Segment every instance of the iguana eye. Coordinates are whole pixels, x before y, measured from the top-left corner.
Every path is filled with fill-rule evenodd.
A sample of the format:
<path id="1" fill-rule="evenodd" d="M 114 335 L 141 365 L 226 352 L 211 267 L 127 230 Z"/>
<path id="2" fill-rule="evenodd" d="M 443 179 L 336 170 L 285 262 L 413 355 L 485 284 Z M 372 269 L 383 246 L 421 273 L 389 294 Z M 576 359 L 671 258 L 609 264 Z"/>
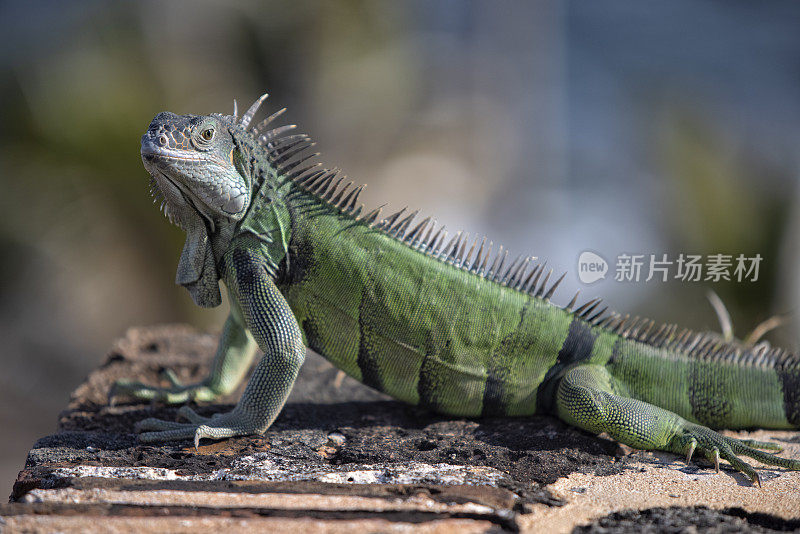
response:
<path id="1" fill-rule="evenodd" d="M 201 132 L 201 136 L 204 140 L 209 141 L 213 140 L 214 134 L 215 132 L 213 128 L 207 128 Z"/>

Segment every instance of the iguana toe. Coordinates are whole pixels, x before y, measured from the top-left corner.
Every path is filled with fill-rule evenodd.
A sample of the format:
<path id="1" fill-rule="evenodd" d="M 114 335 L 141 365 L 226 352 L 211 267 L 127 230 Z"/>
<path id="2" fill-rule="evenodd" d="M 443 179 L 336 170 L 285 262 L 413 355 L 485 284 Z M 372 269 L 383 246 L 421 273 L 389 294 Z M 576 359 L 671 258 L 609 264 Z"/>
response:
<path id="1" fill-rule="evenodd" d="M 735 469 L 745 474 L 755 484 L 761 485 L 761 478 L 752 466 L 740 459 L 740 456 L 748 456 L 765 464 L 793 470 L 800 470 L 800 461 L 783 458 L 770 453 L 764 452 L 757 449 L 765 449 L 779 451 L 781 447 L 775 444 L 753 440 L 741 440 L 722 435 L 706 427 L 689 423 L 684 429 L 684 434 L 678 438 L 678 450 L 674 452 L 685 452 L 687 456 L 687 462 L 696 450 L 702 452 L 709 461 L 714 465 L 715 471 L 719 472 L 720 459 L 724 459 Z"/>
<path id="2" fill-rule="evenodd" d="M 156 403 L 179 404 L 191 401 L 212 401 L 217 399 L 220 395 L 204 384 L 181 385 L 173 371 L 166 370 L 161 373 L 172 385 L 168 388 L 148 385 L 143 383 L 125 380 L 119 380 L 113 384 L 108 394 L 109 404 L 115 403 L 121 398 L 125 398 Z"/>
<path id="3" fill-rule="evenodd" d="M 693 455 L 697 446 L 697 440 L 693 438 L 691 438 L 686 455 L 686 462 L 688 465 L 691 461 Z"/>
<path id="4" fill-rule="evenodd" d="M 202 424 L 207 422 L 211 420 L 211 418 L 204 417 L 197 414 L 192 408 L 187 405 L 184 405 L 178 410 L 177 415 L 187 420 L 192 423 L 197 424 Z"/>
<path id="5" fill-rule="evenodd" d="M 160 378 L 166 380 L 175 388 L 182 388 L 183 384 L 172 369 L 168 368 L 162 368 L 159 373 Z"/>
<path id="6" fill-rule="evenodd" d="M 784 448 L 780 445 L 775 443 L 758 441 L 749 439 L 743 439 L 739 442 L 751 448 L 758 449 L 771 450 L 777 452 L 781 452 Z"/>

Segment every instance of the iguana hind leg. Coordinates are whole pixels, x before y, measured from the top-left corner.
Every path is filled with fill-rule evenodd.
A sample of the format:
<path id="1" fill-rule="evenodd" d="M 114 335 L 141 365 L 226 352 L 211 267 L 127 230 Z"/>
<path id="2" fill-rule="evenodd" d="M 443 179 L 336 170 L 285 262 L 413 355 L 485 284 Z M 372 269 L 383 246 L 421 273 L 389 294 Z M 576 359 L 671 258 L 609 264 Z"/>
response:
<path id="1" fill-rule="evenodd" d="M 753 467 L 741 460 L 738 456 L 748 456 L 766 464 L 800 471 L 800 460 L 790 460 L 757 450 L 755 447 L 775 450 L 780 448 L 767 443 L 740 440 L 722 435 L 704 426 L 691 423 L 674 413 L 645 402 L 624 396 L 625 390 L 602 366 L 587 364 L 570 369 L 560 381 L 557 391 L 556 403 L 558 416 L 567 423 L 595 433 L 606 432 L 615 439 L 630 446 L 641 449 L 656 449 L 684 455 L 690 460 L 694 452 L 703 453 L 718 469 L 719 459 L 727 460 L 734 468 L 746 474 L 751 480 L 760 484 L 760 478 Z"/>

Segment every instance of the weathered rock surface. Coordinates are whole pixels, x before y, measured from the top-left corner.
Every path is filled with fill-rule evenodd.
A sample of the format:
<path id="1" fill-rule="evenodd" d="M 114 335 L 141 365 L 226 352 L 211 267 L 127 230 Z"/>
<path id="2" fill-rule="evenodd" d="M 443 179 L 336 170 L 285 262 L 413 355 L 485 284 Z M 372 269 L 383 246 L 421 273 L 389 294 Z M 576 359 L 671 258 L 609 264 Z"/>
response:
<path id="1" fill-rule="evenodd" d="M 79 532 L 102 525 L 116 531 L 196 532 L 204 527 L 238 531 L 340 532 L 367 531 L 464 532 L 526 531 L 568 532 L 576 527 L 603 532 L 673 531 L 710 524 L 724 525 L 728 530 L 761 532 L 800 529 L 800 474 L 776 469 L 764 469 L 764 489 L 754 488 L 741 474 L 725 469 L 718 475 L 706 467 L 688 466 L 672 455 L 625 451 L 611 440 L 595 437 L 545 417 L 471 420 L 442 417 L 391 400 L 344 375 L 310 352 L 288 404 L 266 436 L 237 438 L 220 442 L 203 442 L 197 452 L 188 441 L 153 446 L 139 444 L 132 430 L 135 422 L 146 417 L 174 418 L 178 407 L 136 404 L 107 405 L 108 387 L 119 377 L 157 383 L 159 369 L 170 367 L 184 382 L 201 379 L 216 345 L 216 338 L 181 325 L 134 329 L 116 343 L 104 364 L 75 391 L 69 406 L 59 417 L 58 432 L 37 441 L 13 488 L 9 504 L 0 505 L 0 518 L 10 530 Z M 759 431 L 747 434 L 755 439 L 775 439 L 784 443 L 789 456 L 800 456 L 800 438 L 796 432 Z M 198 406 L 196 411 L 205 415 L 229 409 L 240 393 L 236 392 L 224 403 Z"/>

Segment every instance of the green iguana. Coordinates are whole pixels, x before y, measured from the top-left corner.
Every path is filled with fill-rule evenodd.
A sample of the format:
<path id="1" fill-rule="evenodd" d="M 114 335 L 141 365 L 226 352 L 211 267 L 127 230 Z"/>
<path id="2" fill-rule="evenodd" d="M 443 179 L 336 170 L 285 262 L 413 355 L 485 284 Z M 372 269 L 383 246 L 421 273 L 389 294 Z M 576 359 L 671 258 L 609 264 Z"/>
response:
<path id="1" fill-rule="evenodd" d="M 567 423 L 594 433 L 605 432 L 631 447 L 685 454 L 687 462 L 699 451 L 719 468 L 720 457 L 760 484 L 759 474 L 738 456 L 748 456 L 766 464 L 799 470 L 800 461 L 782 458 L 757 449 L 781 450 L 774 444 L 725 437 L 710 428 L 800 428 L 800 357 L 765 343 L 750 344 L 609 312 L 595 299 L 576 307 L 576 298 L 563 308 L 549 301 L 562 278 L 550 284 L 551 271 L 525 257 L 508 263 L 508 250 L 491 253 L 492 244 L 457 233 L 451 238 L 429 218 L 413 224 L 416 214 L 400 211 L 382 219 L 380 208 L 368 211 L 358 202 L 363 186 L 357 187 L 336 172 L 308 162 L 312 143 L 306 135 L 288 135 L 293 125 L 274 128 L 270 125 L 286 108 L 250 127 L 265 94 L 243 114 L 198 116 L 158 113 L 141 140 L 141 156 L 166 216 L 187 232 L 175 282 L 186 287 L 197 304 L 208 308 L 221 303 L 219 280 L 227 286 L 231 307 L 209 377 L 199 384 L 181 385 L 172 372 L 165 373 L 173 386 L 166 389 L 128 381 L 117 382 L 109 395 L 177 402 L 213 400 L 234 390 L 243 379 L 259 347 L 264 353 L 235 409 L 204 419 L 186 405 L 179 412 L 189 423 L 147 419 L 137 425 L 141 441 L 218 439 L 265 432 L 279 413 L 293 385 L 308 346 L 354 378 L 400 400 L 445 414 L 468 416 L 554 414 Z"/>

